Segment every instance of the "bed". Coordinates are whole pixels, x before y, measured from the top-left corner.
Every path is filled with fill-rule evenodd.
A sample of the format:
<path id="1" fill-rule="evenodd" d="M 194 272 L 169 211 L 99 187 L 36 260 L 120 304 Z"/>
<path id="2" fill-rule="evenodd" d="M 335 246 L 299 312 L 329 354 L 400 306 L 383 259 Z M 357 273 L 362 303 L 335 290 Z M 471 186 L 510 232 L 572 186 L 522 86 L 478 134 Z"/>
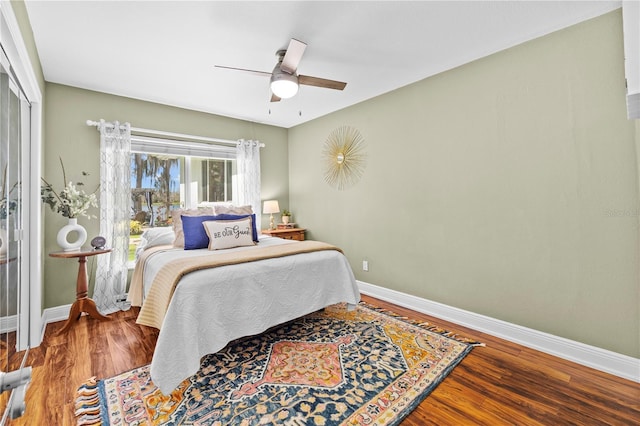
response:
<path id="1" fill-rule="evenodd" d="M 137 253 L 137 260 L 128 297 L 133 306 L 142 306 L 138 321 L 144 325 L 157 326 L 160 330 L 151 365 L 151 378 L 164 394 L 168 394 L 184 380 L 199 370 L 201 357 L 221 350 L 232 340 L 261 333 L 266 329 L 340 302 L 355 305 L 360 301 L 359 291 L 352 271 L 346 258 L 341 251 L 328 247 L 295 253 L 299 247 L 313 246 L 312 242 L 301 242 L 260 235 L 255 245 L 218 250 L 200 249 L 187 250 L 168 244 L 171 234 L 144 245 Z M 156 294 L 164 273 L 177 269 L 170 265 L 201 263 L 208 265 L 213 263 L 215 267 L 197 267 L 181 276 L 175 286 L 163 312 L 150 320 L 145 311 L 145 307 L 157 305 Z M 235 263 L 215 265 L 216 258 L 250 257 L 262 253 L 256 259 Z M 272 251 L 294 253 L 262 258 L 263 254 Z"/>

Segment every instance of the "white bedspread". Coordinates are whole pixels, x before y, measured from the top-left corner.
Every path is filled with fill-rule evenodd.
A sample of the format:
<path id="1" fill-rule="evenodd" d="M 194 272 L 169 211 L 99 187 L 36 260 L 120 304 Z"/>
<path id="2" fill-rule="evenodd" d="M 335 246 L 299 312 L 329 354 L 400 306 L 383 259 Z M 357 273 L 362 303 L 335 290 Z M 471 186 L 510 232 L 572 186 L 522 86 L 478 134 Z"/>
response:
<path id="1" fill-rule="evenodd" d="M 339 302 L 358 304 L 360 297 L 353 273 L 345 256 L 334 249 L 191 272 L 183 277 L 176 289 L 167 311 L 156 346 L 151 366 L 151 378 L 164 394 L 168 394 L 183 380 L 198 371 L 201 357 L 218 351 L 236 338 L 258 334 L 271 327 Z M 208 253 L 215 256 L 216 251 L 171 249 L 154 254 L 148 258 L 144 271 L 145 295 L 159 269 L 169 260 L 185 256 L 201 256 Z M 260 239 L 259 246 L 278 244 L 293 244 L 297 242 L 271 237 Z M 241 247 L 233 250 L 247 250 L 253 247 Z"/>

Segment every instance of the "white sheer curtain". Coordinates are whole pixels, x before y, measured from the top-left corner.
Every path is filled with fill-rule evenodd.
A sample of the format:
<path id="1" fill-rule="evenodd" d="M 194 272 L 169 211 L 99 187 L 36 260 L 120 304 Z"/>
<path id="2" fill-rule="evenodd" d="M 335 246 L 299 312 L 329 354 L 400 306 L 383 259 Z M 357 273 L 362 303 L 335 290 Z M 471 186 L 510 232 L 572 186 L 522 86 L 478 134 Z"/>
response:
<path id="1" fill-rule="evenodd" d="M 261 186 L 260 175 L 260 150 L 261 144 L 259 141 L 239 139 L 237 143 L 237 158 L 236 156 L 238 191 L 236 201 L 233 202 L 239 205 L 251 205 L 256 217 L 256 229 L 261 230 L 261 201 L 260 190 Z"/>
<path id="2" fill-rule="evenodd" d="M 93 297 L 100 312 L 106 314 L 121 310 L 129 310 L 130 304 L 125 301 L 128 270 L 129 223 L 131 198 L 131 185 L 130 156 L 131 136 L 130 123 L 108 123 L 101 119 L 98 128 L 100 135 L 100 235 L 106 238 L 108 248 L 113 248 L 110 253 L 97 256 L 97 267 L 95 285 Z"/>

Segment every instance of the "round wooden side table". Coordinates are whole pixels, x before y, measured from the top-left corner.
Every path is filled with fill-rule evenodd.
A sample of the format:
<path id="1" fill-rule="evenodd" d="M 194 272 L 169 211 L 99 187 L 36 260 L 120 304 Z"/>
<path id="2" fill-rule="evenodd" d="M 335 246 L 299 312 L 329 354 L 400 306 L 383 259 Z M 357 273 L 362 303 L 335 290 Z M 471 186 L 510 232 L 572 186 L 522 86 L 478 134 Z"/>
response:
<path id="1" fill-rule="evenodd" d="M 111 248 L 103 249 L 95 249 L 88 247 L 82 247 L 81 249 L 73 251 L 59 251 L 50 253 L 49 256 L 57 258 L 77 258 L 79 263 L 76 287 L 76 300 L 73 304 L 70 310 L 69 317 L 63 327 L 57 334 L 65 333 L 76 321 L 78 321 L 83 312 L 91 316 L 100 320 L 111 320 L 111 318 L 103 315 L 97 310 L 95 302 L 88 296 L 88 284 L 86 264 L 86 258 L 92 256 L 112 252 Z"/>

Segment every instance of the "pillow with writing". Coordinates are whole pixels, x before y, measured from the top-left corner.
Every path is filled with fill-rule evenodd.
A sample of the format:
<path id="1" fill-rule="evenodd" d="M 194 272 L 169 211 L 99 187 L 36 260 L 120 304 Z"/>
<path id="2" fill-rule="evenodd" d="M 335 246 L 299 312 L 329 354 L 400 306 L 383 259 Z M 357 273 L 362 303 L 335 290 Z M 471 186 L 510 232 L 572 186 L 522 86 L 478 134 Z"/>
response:
<path id="1" fill-rule="evenodd" d="M 257 230 L 255 224 L 255 214 L 251 215 L 234 215 L 223 214 L 219 215 L 187 216 L 181 216 L 184 239 L 183 245 L 185 250 L 208 248 L 209 243 L 209 239 L 202 224 L 204 221 L 219 220 L 230 220 L 243 219 L 247 217 L 251 217 L 252 235 L 253 241 L 257 242 L 258 240 Z"/>
<path id="2" fill-rule="evenodd" d="M 244 246 L 250 246 L 255 244 L 252 235 L 252 219 L 250 215 L 245 218 L 234 220 L 222 220 L 204 221 L 203 226 L 209 238 L 208 250 L 216 250 Z"/>

